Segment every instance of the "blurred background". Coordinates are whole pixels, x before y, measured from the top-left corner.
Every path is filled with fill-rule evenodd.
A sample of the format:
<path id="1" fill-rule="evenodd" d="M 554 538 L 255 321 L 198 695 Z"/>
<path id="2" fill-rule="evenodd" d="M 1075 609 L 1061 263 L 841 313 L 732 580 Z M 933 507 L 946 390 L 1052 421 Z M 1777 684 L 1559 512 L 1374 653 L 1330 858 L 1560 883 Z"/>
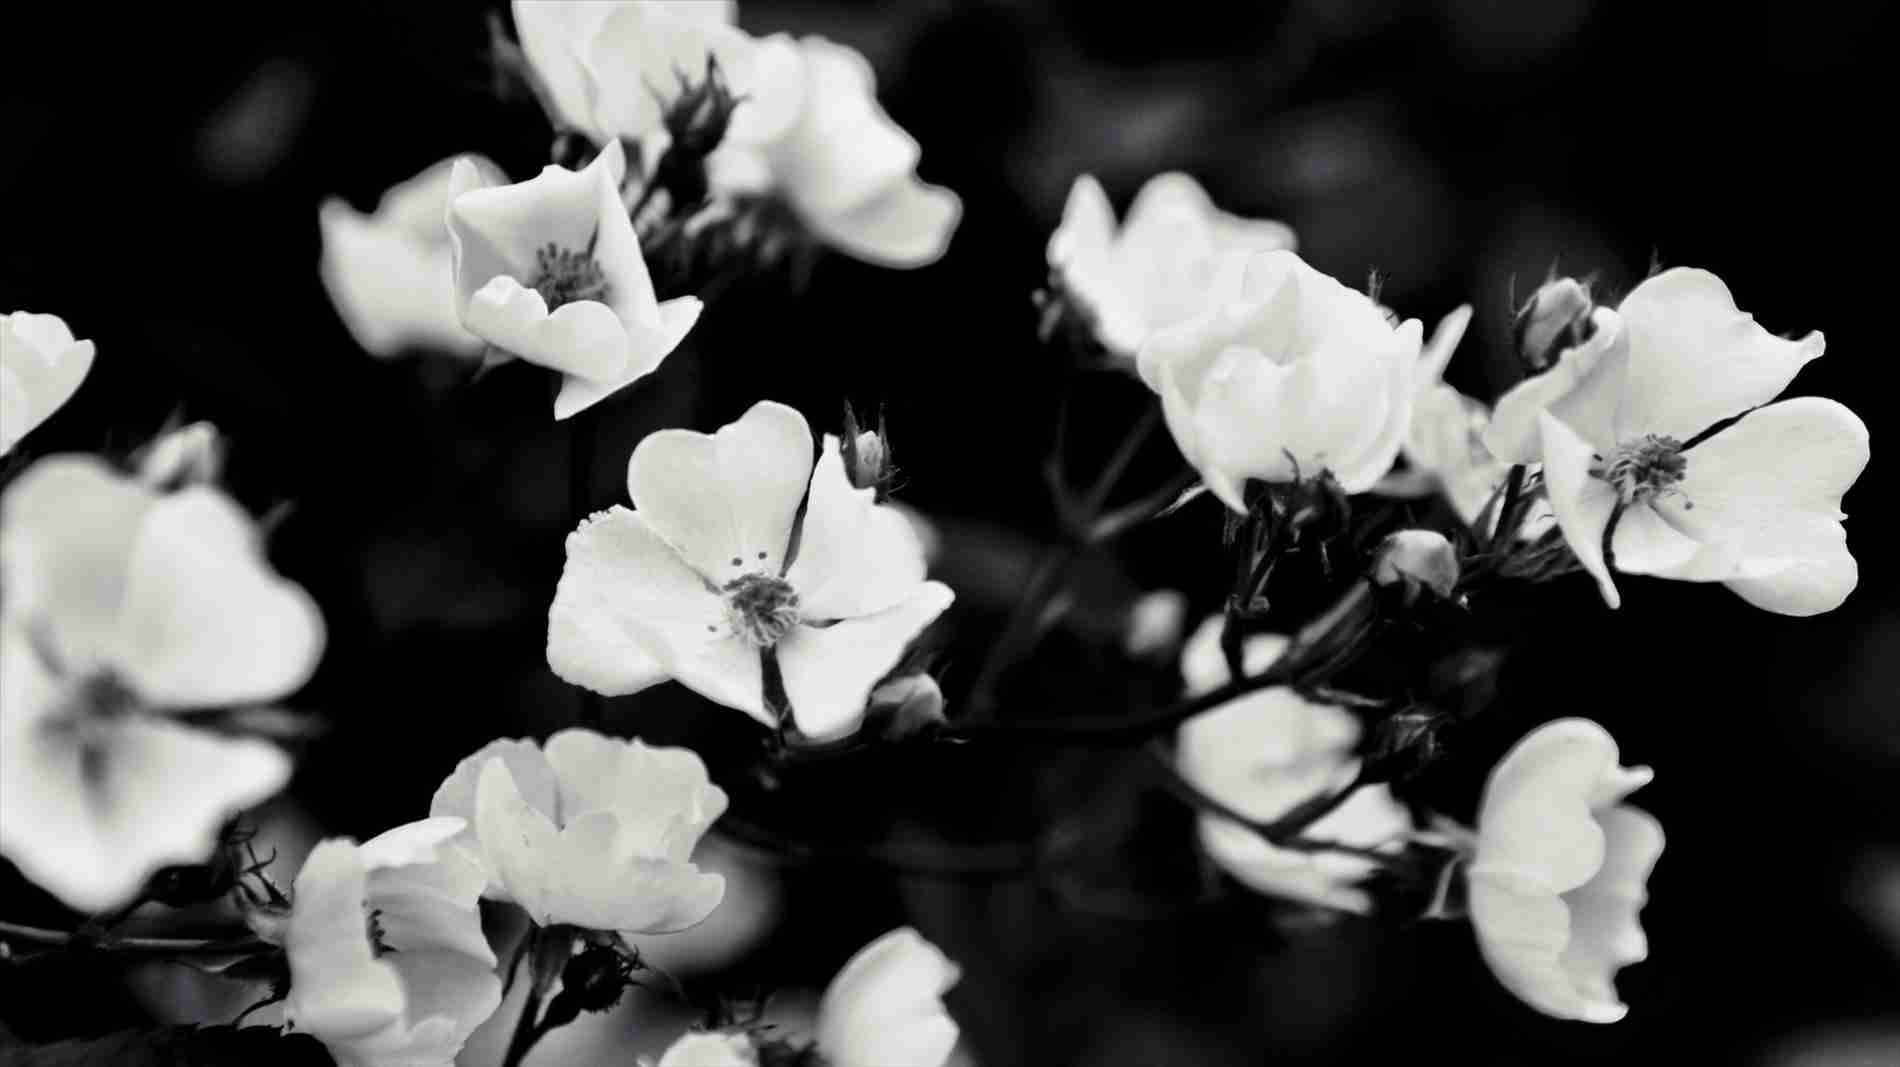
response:
<path id="1" fill-rule="evenodd" d="M 800 294 L 766 280 L 732 289 L 658 375 L 590 412 L 589 506 L 622 502 L 625 455 L 657 426 L 717 427 L 762 397 L 798 405 L 818 429 L 835 429 L 846 401 L 885 412 L 907 502 L 943 535 L 937 572 L 959 592 L 937 660 L 952 692 L 971 672 L 1056 523 L 1040 478 L 1060 393 L 1072 388 L 1070 461 L 1087 472 L 1150 401 L 1132 379 L 1068 373 L 1033 336 L 1044 243 L 1076 174 L 1096 173 L 1121 209 L 1152 173 L 1188 170 L 1230 211 L 1290 222 L 1309 261 L 1429 324 L 1461 302 L 1478 312 L 1450 379 L 1487 400 L 1511 382 L 1510 309 L 1553 269 L 1592 277 L 1614 297 L 1659 264 L 1712 268 L 1771 331 L 1825 330 L 1830 350 L 1793 388 L 1843 399 L 1871 426 L 1877 456 L 1845 503 L 1862 585 L 1842 610 L 1812 621 L 1770 617 L 1717 588 L 1632 580 L 1613 614 L 1581 577 L 1497 604 L 1483 639 L 1509 652 L 1496 700 L 1411 794 L 1467 819 L 1488 766 L 1531 725 L 1568 713 L 1598 718 L 1658 780 L 1636 797 L 1670 834 L 1644 915 L 1652 958 L 1622 973 L 1629 1020 L 1605 1029 L 1543 1020 L 1495 985 L 1462 923 L 1313 919 L 1222 883 L 1193 853 L 1190 818 L 1132 754 L 933 747 L 801 767 L 762 768 L 755 725 L 671 687 L 591 705 L 545 668 L 546 612 L 571 526 L 569 427 L 550 423 L 545 377 L 520 364 L 481 378 L 449 359 L 375 361 L 353 344 L 318 283 L 317 204 L 334 194 L 367 211 L 385 188 L 458 151 L 484 152 L 521 178 L 544 162 L 550 131 L 529 100 L 496 102 L 484 4 L 34 6 L 7 14 L 0 115 L 0 308 L 59 313 L 101 353 L 88 384 L 26 447 L 127 453 L 173 419 L 211 419 L 230 435 L 232 490 L 258 514 L 283 505 L 272 559 L 319 598 L 331 627 L 325 666 L 293 706 L 327 723 L 266 823 L 291 860 L 318 833 L 367 837 L 417 816 L 456 761 L 493 736 L 544 735 L 585 715 L 608 730 L 699 748 L 753 841 L 719 846 L 736 888 L 716 927 L 660 952 L 699 991 L 817 990 L 857 946 L 911 922 L 966 968 L 948 1002 L 983 1067 L 1374 1062 L 1430 1053 L 1473 1064 L 1706 1062 L 1786 1066 L 1900 1063 L 1900 600 L 1889 432 L 1898 425 L 1882 231 L 1891 198 L 1881 5 L 1339 0 L 1149 6 L 1016 0 L 742 3 L 746 29 L 826 34 L 868 54 L 889 112 L 923 144 L 921 175 L 962 195 L 964 220 L 945 259 L 913 273 L 825 258 Z M 1017 715 L 1104 714 L 1168 697 L 1172 668 L 1115 659 L 1129 600 L 1150 588 L 1183 590 L 1196 621 L 1223 597 L 1216 509 L 1192 508 L 1084 561 L 1066 621 L 1004 691 Z M 94 960 L 0 967 L 0 1026 L 39 1041 L 242 1007 L 212 982 L 160 969 L 119 987 Z M 636 995 L 625 1012 L 551 1041 L 531 1062 L 625 1063 L 686 1015 Z M 0 915 L 55 926 L 73 920 L 0 865 Z M 1177 461 L 1157 442 L 1132 476 L 1159 486 Z M 492 1063 L 492 1033 L 464 1058 Z"/>

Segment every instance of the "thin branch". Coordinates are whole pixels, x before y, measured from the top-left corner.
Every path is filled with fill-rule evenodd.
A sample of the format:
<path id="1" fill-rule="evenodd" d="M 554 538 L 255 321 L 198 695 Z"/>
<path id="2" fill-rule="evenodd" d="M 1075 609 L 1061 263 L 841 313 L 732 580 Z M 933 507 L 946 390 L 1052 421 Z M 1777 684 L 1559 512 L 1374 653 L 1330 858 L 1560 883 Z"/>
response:
<path id="1" fill-rule="evenodd" d="M 96 951 L 140 953 L 179 956 L 242 954 L 273 948 L 271 944 L 251 934 L 221 938 L 167 938 L 119 936 L 69 932 L 0 921 L 0 940 L 56 948 L 68 947 Z"/>

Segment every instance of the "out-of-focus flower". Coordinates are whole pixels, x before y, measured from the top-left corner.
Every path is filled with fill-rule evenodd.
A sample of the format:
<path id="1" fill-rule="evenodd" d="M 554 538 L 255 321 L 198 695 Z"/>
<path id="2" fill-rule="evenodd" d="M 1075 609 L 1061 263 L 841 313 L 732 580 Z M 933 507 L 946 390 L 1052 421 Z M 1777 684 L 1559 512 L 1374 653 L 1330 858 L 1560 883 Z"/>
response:
<path id="1" fill-rule="evenodd" d="M 905 648 L 954 598 L 947 586 L 926 580 L 923 554 L 909 521 L 848 482 L 837 441 L 828 435 L 814 470 L 811 433 L 802 414 L 781 404 L 762 402 L 714 434 L 662 429 L 640 441 L 629 462 L 629 489 L 635 508 L 614 507 L 587 520 L 567 540 L 567 562 L 550 611 L 549 663 L 560 677 L 605 695 L 629 694 L 670 678 L 773 727 L 780 725 L 765 696 L 765 658 L 774 660 L 796 729 L 812 741 L 838 740 L 859 728 L 871 689 L 899 660 Z"/>
<path id="2" fill-rule="evenodd" d="M 677 1039 L 663 1054 L 653 1067 L 759 1067 L 759 1059 L 751 1036 L 743 1032 L 689 1032 Z"/>
<path id="3" fill-rule="evenodd" d="M 1522 739 L 1494 768 L 1481 800 L 1476 849 L 1468 874 L 1470 915 L 1483 956 L 1503 985 L 1537 1010 L 1559 1018 L 1598 1022 L 1617 1022 L 1628 1010 L 1616 995 L 1612 977 L 1620 967 L 1647 957 L 1647 942 L 1637 916 L 1646 899 L 1645 883 L 1664 845 L 1662 829 L 1650 815 L 1621 803 L 1624 797 L 1653 778 L 1649 768 L 1621 768 L 1616 743 L 1601 726 L 1583 719 L 1565 719 L 1544 725 Z"/>
<path id="4" fill-rule="evenodd" d="M 1419 529 L 1407 529 L 1395 532 L 1384 539 L 1376 552 L 1371 577 L 1376 584 L 1389 585 L 1404 583 L 1408 586 L 1429 589 L 1440 597 L 1449 597 L 1461 576 L 1457 552 L 1445 536 L 1435 531 Z"/>
<path id="5" fill-rule="evenodd" d="M 10 451 L 18 441 L 47 419 L 70 399 L 86 376 L 95 356 L 94 342 L 77 340 L 65 322 L 56 315 L 19 312 L 0 314 L 0 456 Z"/>
<path id="6" fill-rule="evenodd" d="M 138 479 L 146 485 L 161 492 L 193 485 L 215 485 L 222 475 L 227 447 L 223 437 L 211 422 L 197 421 L 165 432 L 153 440 L 135 456 Z"/>
<path id="7" fill-rule="evenodd" d="M 488 896 L 516 902 L 540 925 L 564 924 L 636 935 L 682 930 L 703 920 L 723 898 L 724 878 L 700 871 L 690 858 L 700 838 L 726 808 L 726 794 L 710 782 L 704 765 L 693 751 L 609 738 L 583 728 L 556 733 L 543 747 L 524 740 L 497 740 L 462 761 L 433 797 L 431 816 L 466 818 L 470 826 L 462 841 L 486 871 Z"/>
<path id="8" fill-rule="evenodd" d="M 1773 337 L 1737 308 L 1727 286 L 1707 271 L 1676 267 L 1640 283 L 1589 343 L 1566 352 L 1552 370 L 1517 387 L 1499 403 L 1499 419 L 1510 405 L 1514 425 L 1534 425 L 1551 503 L 1566 540 L 1613 607 L 1621 603 L 1611 570 L 1693 581 L 1719 581 L 1758 607 L 1788 615 L 1813 615 L 1837 607 L 1857 584 L 1858 568 L 1846 545 L 1839 502 L 1869 460 L 1868 430 L 1856 415 L 1833 400 L 1805 397 L 1770 404 L 1805 363 L 1823 354 L 1825 340 L 1818 331 L 1796 341 Z M 1525 444 L 1507 433 L 1486 435 L 1495 449 Z"/>
<path id="9" fill-rule="evenodd" d="M 943 694 L 936 680 L 928 674 L 922 672 L 897 677 L 883 683 L 872 691 L 869 700 L 873 713 L 879 716 L 884 737 L 894 740 L 912 736 L 923 730 L 945 723 Z"/>
<path id="10" fill-rule="evenodd" d="M 749 96 L 737 111 L 727 143 L 708 160 L 709 177 L 715 190 L 728 196 L 767 194 L 782 197 L 819 240 L 855 258 L 888 268 L 925 267 L 942 256 L 959 221 L 962 203 L 953 191 L 921 182 L 914 173 L 922 151 L 916 141 L 892 121 L 876 100 L 874 72 L 858 51 L 820 37 L 790 38 L 780 34 L 756 43 L 748 80 L 735 75 L 734 84 Z M 799 102 L 790 116 L 745 114 L 753 100 Z"/>
<path id="11" fill-rule="evenodd" d="M 1047 260 L 1066 294 L 1094 316 L 1097 338 L 1111 351 L 1131 361 L 1152 331 L 1182 322 L 1207 308 L 1209 292 L 1223 258 L 1231 253 L 1295 248 L 1295 234 L 1280 222 L 1245 219 L 1220 211 L 1193 178 L 1183 173 L 1166 173 L 1150 179 L 1139 192 L 1119 230 L 1107 196 L 1093 175 L 1081 175 L 1072 187 L 1060 225 L 1048 241 Z"/>
<path id="12" fill-rule="evenodd" d="M 1227 257 L 1210 290 L 1205 311 L 1184 322 L 1154 332 L 1140 350 L 1138 365 L 1143 380 L 1160 395 L 1167 423 L 1186 460 L 1197 469 L 1210 489 L 1236 511 L 1246 511 L 1241 485 L 1249 478 L 1280 482 L 1329 470 L 1345 492 L 1364 492 L 1391 468 L 1410 421 L 1421 328 L 1415 319 L 1395 328 L 1372 300 L 1313 269 L 1288 250 Z"/>
<path id="13" fill-rule="evenodd" d="M 626 163 L 620 143 L 612 141 L 586 169 L 576 172 L 549 165 L 534 179 L 511 185 L 493 185 L 469 159 L 455 162 L 447 211 L 459 319 L 468 330 L 506 353 L 563 373 L 564 380 L 555 402 L 555 418 L 567 418 L 655 370 L 697 321 L 702 305 L 696 296 L 659 302 L 619 190 Z"/>
<path id="14" fill-rule="evenodd" d="M 941 996 L 958 981 L 961 970 L 936 947 L 907 926 L 887 933 L 857 952 L 834 978 L 822 998 L 816 1028 L 817 1047 L 830 1067 L 941 1067 L 950 1057 L 960 1032 L 945 1008 Z"/>
<path id="15" fill-rule="evenodd" d="M 458 313 L 449 233 L 445 218 L 456 159 L 442 161 L 384 192 L 373 214 L 362 214 L 340 199 L 328 198 L 318 210 L 322 249 L 319 274 L 345 326 L 364 350 L 377 357 L 390 357 L 414 350 L 433 350 L 471 358 L 480 355 L 486 343 L 463 326 Z M 469 163 L 490 185 L 504 182 L 500 170 L 486 160 L 469 157 Z"/>
<path id="16" fill-rule="evenodd" d="M 1271 822 L 1311 798 L 1346 787 L 1359 772 L 1353 752 L 1362 731 L 1356 718 L 1340 707 L 1309 701 L 1288 687 L 1267 687 L 1187 720 L 1177 734 L 1177 764 L 1181 774 L 1199 790 L 1254 822 Z M 1345 911 L 1366 912 L 1371 900 L 1360 884 L 1376 868 L 1372 859 L 1323 851 L 1296 851 L 1273 846 L 1252 830 L 1214 813 L 1201 813 L 1197 824 L 1203 848 L 1222 868 L 1256 891 Z M 1407 811 L 1382 784 L 1362 788 L 1305 831 L 1313 838 L 1384 851 L 1399 851 L 1412 825 Z M 1226 683 L 1231 676 L 1219 645 L 1223 621 L 1218 615 L 1201 624 L 1184 649 L 1182 668 L 1189 695 L 1201 695 Z M 1251 675 L 1265 670 L 1286 650 L 1286 637 L 1256 634 L 1243 645 L 1243 668 Z"/>
<path id="17" fill-rule="evenodd" d="M 311 852 L 295 880 L 293 903 L 284 938 L 291 980 L 284 1014 L 289 1025 L 322 1041 L 342 1067 L 450 1067 L 470 1033 L 496 1010 L 502 998 L 495 957 L 484 936 L 477 904 L 483 882 L 480 867 L 449 842 L 463 829 L 461 819 L 432 818 L 401 826 L 360 845 L 344 838 L 322 842 Z"/>
<path id="18" fill-rule="evenodd" d="M 1130 608 L 1123 639 L 1124 650 L 1134 659 L 1163 658 L 1170 661 L 1182 637 L 1188 605 L 1186 596 L 1179 590 L 1154 590 L 1139 597 Z"/>
<path id="19" fill-rule="evenodd" d="M 36 881 L 76 908 L 95 911 L 124 902 L 161 866 L 201 861 L 214 848 L 223 819 L 275 793 L 289 776 L 290 762 L 279 749 L 259 741 L 228 738 L 180 725 L 163 713 L 271 701 L 300 687 L 316 666 L 325 639 L 322 619 L 309 595 L 268 568 L 253 523 L 224 494 L 202 485 L 164 496 L 86 456 L 58 455 L 42 460 L 19 477 L 0 499 L 0 735 L 0 849 Z"/>
<path id="20" fill-rule="evenodd" d="M 1533 372 L 1541 372 L 1553 366 L 1564 353 L 1588 341 L 1596 330 L 1595 306 L 1587 284 L 1571 278 L 1557 278 L 1540 287 L 1519 310 L 1514 324 L 1513 333 L 1519 356 L 1526 368 Z"/>

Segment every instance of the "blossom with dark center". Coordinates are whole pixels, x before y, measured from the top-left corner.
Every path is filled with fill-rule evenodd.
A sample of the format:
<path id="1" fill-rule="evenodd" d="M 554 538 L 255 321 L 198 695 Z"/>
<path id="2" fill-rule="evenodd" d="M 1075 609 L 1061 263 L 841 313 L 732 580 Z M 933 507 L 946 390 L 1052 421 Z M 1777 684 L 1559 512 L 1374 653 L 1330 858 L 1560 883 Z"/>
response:
<path id="1" fill-rule="evenodd" d="M 842 738 L 859 728 L 871 689 L 897 664 L 909 642 L 947 607 L 953 596 L 946 586 L 925 580 L 924 552 L 908 519 L 876 501 L 874 490 L 851 485 L 837 439 L 828 436 L 815 464 L 811 431 L 798 411 L 765 401 L 714 434 L 668 429 L 649 435 L 635 449 L 628 469 L 633 509 L 616 507 L 587 519 L 568 539 L 567 562 L 550 612 L 549 663 L 561 678 L 609 696 L 635 692 L 670 678 L 776 728 L 781 708 L 767 705 L 767 660 L 776 666 L 795 730 L 813 741 Z"/>

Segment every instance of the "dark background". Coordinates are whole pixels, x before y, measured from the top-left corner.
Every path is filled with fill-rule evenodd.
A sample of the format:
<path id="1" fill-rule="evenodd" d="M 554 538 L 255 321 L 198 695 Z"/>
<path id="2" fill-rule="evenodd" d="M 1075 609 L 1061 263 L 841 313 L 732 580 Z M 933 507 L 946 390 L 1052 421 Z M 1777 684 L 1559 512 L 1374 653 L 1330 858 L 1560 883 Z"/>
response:
<path id="1" fill-rule="evenodd" d="M 1888 263 L 1888 45 L 1867 3 L 1628 5 L 1587 0 L 1121 5 L 1072 3 L 746 3 L 743 26 L 824 33 L 867 52 L 892 115 L 923 144 L 922 176 L 962 195 L 965 218 L 944 261 L 913 273 L 824 259 L 800 296 L 764 281 L 728 293 L 659 374 L 580 419 L 595 438 L 587 507 L 617 502 L 630 445 L 655 426 L 717 427 L 761 397 L 788 401 L 831 430 L 845 401 L 884 409 L 906 484 L 898 496 L 938 522 L 949 546 L 938 570 L 960 593 L 942 652 L 947 689 L 963 684 L 1054 520 L 1040 478 L 1059 392 L 1074 384 L 1072 462 L 1087 471 L 1146 403 L 1140 386 L 1108 374 L 1072 381 L 1033 337 L 1044 244 L 1075 174 L 1097 173 L 1121 208 L 1151 173 L 1187 169 L 1228 209 L 1289 221 L 1311 263 L 1350 281 L 1378 272 L 1384 303 L 1430 323 L 1462 301 L 1479 309 L 1452 380 L 1487 399 L 1510 381 L 1510 305 L 1555 266 L 1621 293 L 1657 263 L 1712 268 L 1771 331 L 1826 330 L 1830 350 L 1793 388 L 1843 399 L 1872 427 L 1877 457 L 1846 502 L 1861 589 L 1833 615 L 1798 621 L 1757 612 L 1719 588 L 1628 580 L 1624 609 L 1609 613 L 1581 578 L 1499 605 L 1498 629 L 1514 638 L 1497 704 L 1454 742 L 1419 791 L 1467 818 L 1486 768 L 1525 729 L 1562 713 L 1595 717 L 1659 777 L 1637 797 L 1670 833 L 1644 918 L 1653 957 L 1623 974 L 1631 1018 L 1609 1029 L 1544 1021 L 1495 986 L 1462 924 L 1349 921 L 1322 928 L 1238 892 L 1206 892 L 1179 806 L 1152 789 L 1141 760 L 1111 755 L 915 749 L 760 776 L 752 723 L 668 687 L 592 709 L 544 667 L 546 608 L 576 510 L 569 491 L 570 426 L 550 424 L 545 378 L 519 365 L 465 386 L 468 368 L 443 361 L 374 361 L 355 348 L 318 285 L 316 204 L 335 194 L 367 210 L 383 189 L 453 152 L 481 151 L 524 178 L 545 160 L 547 128 L 530 104 L 494 102 L 480 6 L 439 3 L 108 9 L 37 4 L 0 25 L 0 307 L 59 313 L 101 353 L 88 384 L 22 451 L 128 450 L 175 417 L 213 419 L 233 439 L 232 489 L 257 512 L 288 502 L 272 557 L 324 604 L 332 639 L 320 676 L 293 704 L 331 723 L 302 760 L 292 796 L 325 832 L 366 836 L 420 815 L 454 761 L 495 735 L 543 734 L 591 713 L 613 730 L 700 747 L 743 818 L 802 845 L 785 872 L 780 925 L 707 988 L 819 984 L 868 937 L 908 920 L 966 965 L 950 1003 L 982 1065 L 1358 1063 L 1423 1052 L 1480 1064 L 1599 1062 L 1900 1063 L 1900 596 L 1893 555 Z M 1099 670 L 1128 597 L 1145 588 L 1180 587 L 1203 614 L 1222 596 L 1215 510 L 1189 510 L 1084 563 L 1076 607 L 1009 694 L 1050 713 L 1090 714 L 1166 697 L 1161 679 Z M 141 1010 L 82 963 L 0 971 L 0 1022 L 26 1038 L 53 1039 L 137 1022 Z M 1057 872 L 995 880 L 895 875 L 852 843 L 1021 842 L 1042 828 L 1068 845 Z M 8 918 L 70 922 L 9 872 L 0 881 Z M 1156 446 L 1133 475 L 1159 485 L 1175 461 Z"/>

